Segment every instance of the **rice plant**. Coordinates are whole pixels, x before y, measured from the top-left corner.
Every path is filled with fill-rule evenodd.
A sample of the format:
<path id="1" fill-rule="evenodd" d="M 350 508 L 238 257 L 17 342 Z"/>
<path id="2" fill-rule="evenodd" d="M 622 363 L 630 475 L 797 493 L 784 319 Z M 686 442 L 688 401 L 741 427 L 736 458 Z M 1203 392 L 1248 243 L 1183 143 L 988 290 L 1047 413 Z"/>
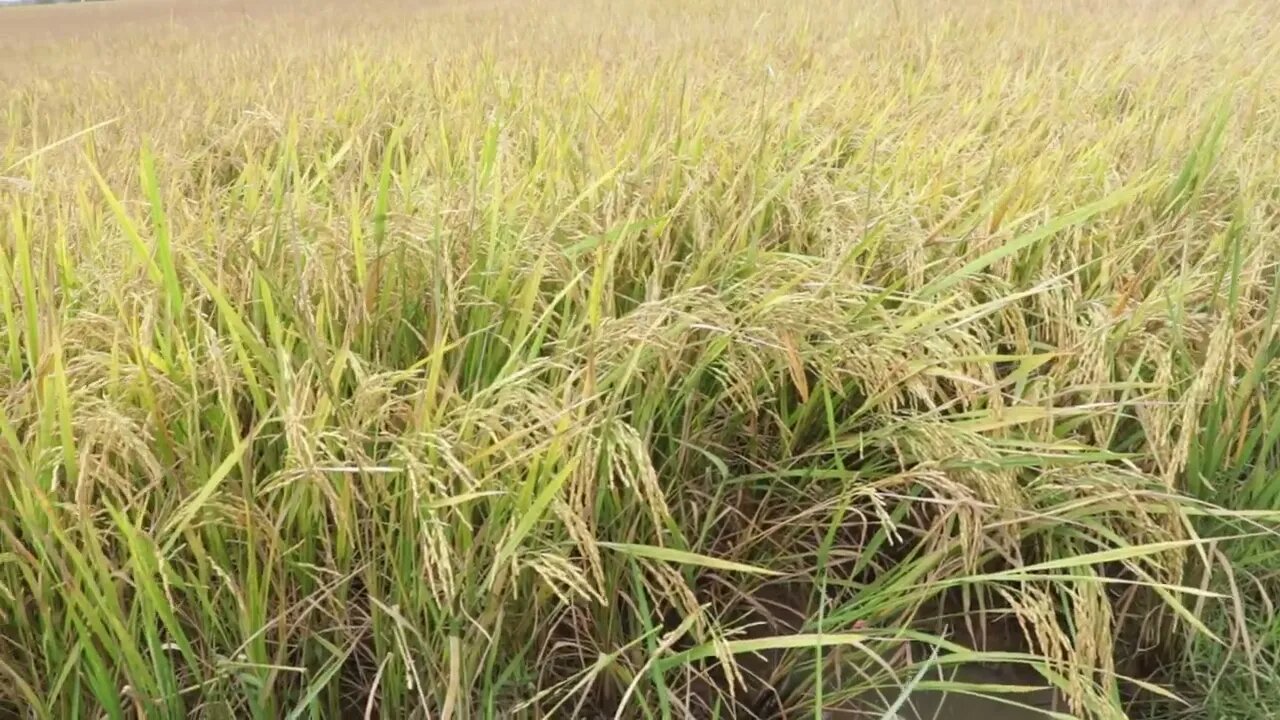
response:
<path id="1" fill-rule="evenodd" d="M 1191 712 L 1264 692 L 1275 627 L 1246 620 L 1269 605 L 1277 497 L 1277 261 L 1280 257 L 1280 17 L 1269 2 L 1059 2 L 613 0 L 206 4 L 120 3 L 0 10 L 0 718 L 34 718 L 840 718 L 928 717 L 968 698 L 1038 717 L 1127 718 L 1149 700 L 1166 712 Z M 1248 669 L 1232 690 L 1209 676 L 1219 667 Z"/>

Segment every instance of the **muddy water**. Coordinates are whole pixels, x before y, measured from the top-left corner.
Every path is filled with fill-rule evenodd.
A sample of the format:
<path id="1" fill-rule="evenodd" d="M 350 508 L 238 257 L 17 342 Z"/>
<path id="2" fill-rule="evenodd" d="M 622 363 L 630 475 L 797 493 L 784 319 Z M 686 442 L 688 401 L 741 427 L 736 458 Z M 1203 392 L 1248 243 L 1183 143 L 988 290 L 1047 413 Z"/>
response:
<path id="1" fill-rule="evenodd" d="M 1029 678 L 1010 678 L 1008 670 L 977 667 L 961 668 L 953 677 L 955 682 L 990 685 L 1028 685 L 1029 691 L 995 697 L 979 697 L 967 694 L 932 691 L 920 691 L 913 693 L 899 704 L 897 696 L 866 698 L 848 704 L 843 708 L 829 708 L 826 712 L 827 720 L 1047 720 L 1053 716 L 1043 710 L 1065 713 L 1054 693 L 1045 689 L 1029 689 L 1038 686 Z M 889 710 L 896 707 L 895 714 L 888 714 Z"/>
<path id="2" fill-rule="evenodd" d="M 1028 667 L 1017 664 L 978 663 L 947 669 L 945 677 L 935 672 L 924 679 L 934 682 L 944 680 L 958 684 L 1026 688 L 1019 691 L 983 697 L 974 694 L 928 690 L 915 691 L 900 702 L 898 688 L 887 688 L 882 694 L 865 695 L 824 708 L 827 720 L 1046 720 L 1069 715 L 1061 698 L 1053 691 L 1044 687 L 1044 678 Z M 947 620 L 937 619 L 925 623 L 918 629 L 948 637 L 954 642 L 981 651 L 1026 652 L 1025 642 L 1016 624 L 1007 618 L 963 621 L 952 613 Z M 801 631 L 805 617 L 811 616 L 806 599 L 788 589 L 763 588 L 749 594 L 750 603 L 755 609 L 750 614 L 758 623 L 749 635 L 783 635 Z M 737 658 L 745 675 L 755 680 L 756 689 L 782 686 L 786 671 L 779 654 L 766 653 Z M 770 710 L 761 715 L 755 708 L 743 707 L 733 717 L 790 718 Z M 838 686 L 830 690 L 838 694 Z"/>

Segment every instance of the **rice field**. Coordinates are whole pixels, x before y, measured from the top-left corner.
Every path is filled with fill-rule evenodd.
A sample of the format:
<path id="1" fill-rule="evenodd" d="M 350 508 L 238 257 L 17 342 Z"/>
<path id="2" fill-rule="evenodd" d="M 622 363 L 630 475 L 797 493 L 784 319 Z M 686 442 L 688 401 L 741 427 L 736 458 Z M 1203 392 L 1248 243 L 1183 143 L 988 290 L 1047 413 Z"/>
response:
<path id="1" fill-rule="evenodd" d="M 1273 593 L 1280 585 L 1280 325 L 1280 6 L 1261 1 L 944 0 L 374 0 L 368 3 L 124 0 L 71 6 L 0 7 L 0 719 L 811 719 L 1268 718 L 1280 699 Z"/>

